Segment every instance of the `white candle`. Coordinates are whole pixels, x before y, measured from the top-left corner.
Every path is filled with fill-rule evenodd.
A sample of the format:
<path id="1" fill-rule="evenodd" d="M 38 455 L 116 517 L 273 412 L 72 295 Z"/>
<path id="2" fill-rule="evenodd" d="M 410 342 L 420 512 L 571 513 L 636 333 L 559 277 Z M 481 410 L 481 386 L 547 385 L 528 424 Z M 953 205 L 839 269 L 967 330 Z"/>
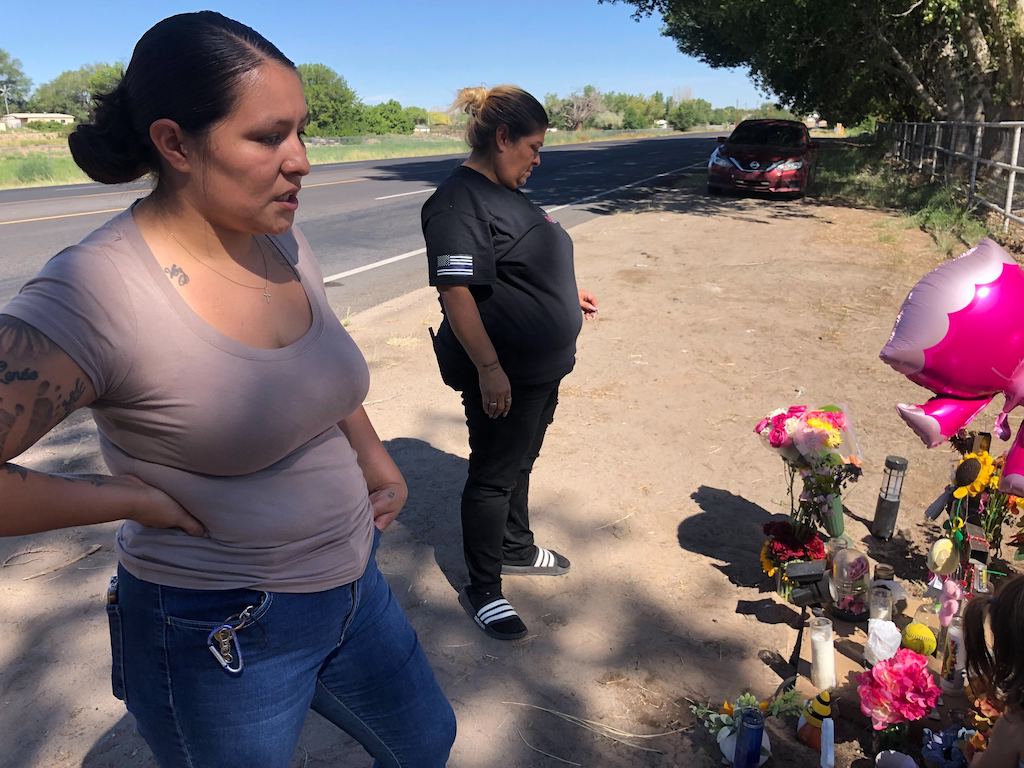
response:
<path id="1" fill-rule="evenodd" d="M 822 617 L 813 617 L 809 623 L 811 642 L 811 677 L 812 685 L 818 690 L 833 689 L 836 684 L 835 662 L 832 623 L 829 619 Z"/>

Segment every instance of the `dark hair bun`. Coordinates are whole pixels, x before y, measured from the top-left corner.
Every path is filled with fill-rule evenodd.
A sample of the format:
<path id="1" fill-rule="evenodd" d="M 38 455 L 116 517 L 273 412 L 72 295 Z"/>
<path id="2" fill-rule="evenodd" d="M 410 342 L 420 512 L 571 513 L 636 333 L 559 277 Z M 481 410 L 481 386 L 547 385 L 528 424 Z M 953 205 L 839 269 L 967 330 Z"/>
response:
<path id="1" fill-rule="evenodd" d="M 98 182 L 112 184 L 134 181 L 148 172 L 157 170 L 148 138 L 141 140 L 134 127 L 126 83 L 123 79 L 113 91 L 96 97 L 97 103 L 91 123 L 79 124 L 67 140 L 74 161 L 89 177 Z"/>

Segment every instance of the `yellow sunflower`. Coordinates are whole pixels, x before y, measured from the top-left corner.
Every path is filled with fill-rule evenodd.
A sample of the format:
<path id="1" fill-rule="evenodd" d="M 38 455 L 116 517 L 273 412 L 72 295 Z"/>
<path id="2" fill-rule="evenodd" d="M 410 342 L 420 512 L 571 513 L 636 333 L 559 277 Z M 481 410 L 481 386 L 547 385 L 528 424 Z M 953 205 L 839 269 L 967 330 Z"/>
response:
<path id="1" fill-rule="evenodd" d="M 961 499 L 967 496 L 975 497 L 987 488 L 994 469 L 994 461 L 988 452 L 983 451 L 976 453 L 966 453 L 955 469 L 953 482 L 954 488 L 953 494 L 954 498 Z"/>
<path id="2" fill-rule="evenodd" d="M 776 570 L 776 566 L 771 559 L 769 555 L 769 546 L 770 542 L 767 539 L 763 544 L 760 554 L 760 561 L 762 569 L 769 577 L 774 577 Z"/>

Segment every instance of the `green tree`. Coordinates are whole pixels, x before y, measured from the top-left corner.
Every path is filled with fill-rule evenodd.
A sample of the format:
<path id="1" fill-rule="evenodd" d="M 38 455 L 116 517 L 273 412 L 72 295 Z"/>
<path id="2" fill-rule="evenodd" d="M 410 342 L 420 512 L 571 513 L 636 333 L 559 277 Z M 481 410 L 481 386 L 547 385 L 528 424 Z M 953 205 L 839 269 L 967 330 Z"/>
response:
<path id="1" fill-rule="evenodd" d="M 660 14 L 664 21 L 663 33 L 676 41 L 680 50 L 714 67 L 745 67 L 761 89 L 777 95 L 783 105 L 800 115 L 816 111 L 833 119 L 853 123 L 870 113 L 892 118 L 923 117 L 947 119 L 1019 119 L 1024 116 L 1024 13 L 1018 0 L 771 0 L 599 0 L 634 5 L 637 16 Z"/>
<path id="2" fill-rule="evenodd" d="M 32 95 L 28 105 L 33 111 L 62 113 L 72 115 L 79 121 L 87 120 L 93 107 L 95 95 L 112 91 L 123 75 L 123 65 L 119 63 L 95 63 L 72 70 L 64 71 L 52 80 L 39 86 Z"/>
<path id="3" fill-rule="evenodd" d="M 381 135 L 386 134 L 407 134 L 412 133 L 415 123 L 413 118 L 404 110 L 399 102 L 392 99 L 377 105 L 366 107 L 363 116 L 362 126 L 365 133 Z"/>
<path id="4" fill-rule="evenodd" d="M 419 107 L 407 107 L 403 110 L 406 117 L 410 120 L 412 125 L 423 124 L 428 124 L 428 114 L 426 109 Z"/>
<path id="5" fill-rule="evenodd" d="M 7 51 L 0 49 L 0 85 L 4 90 L 8 109 L 18 111 L 26 104 L 31 86 L 31 81 L 23 72 L 20 60 L 12 57 Z M 0 98 L 0 105 L 4 100 Z"/>
<path id="6" fill-rule="evenodd" d="M 360 133 L 363 107 L 355 92 L 337 72 L 322 63 L 306 63 L 297 66 L 303 85 L 310 118 L 306 131 L 311 135 L 346 136 Z"/>
<path id="7" fill-rule="evenodd" d="M 689 99 L 681 101 L 675 106 L 667 118 L 669 122 L 676 130 L 685 131 L 700 125 L 706 125 L 711 122 L 713 109 L 711 103 L 702 99 Z"/>

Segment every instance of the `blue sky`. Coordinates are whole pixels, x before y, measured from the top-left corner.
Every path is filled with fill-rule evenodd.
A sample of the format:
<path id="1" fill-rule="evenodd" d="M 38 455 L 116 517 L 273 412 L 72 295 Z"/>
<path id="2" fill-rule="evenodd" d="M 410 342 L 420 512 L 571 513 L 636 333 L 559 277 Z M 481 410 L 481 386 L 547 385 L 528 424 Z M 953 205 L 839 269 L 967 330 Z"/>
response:
<path id="1" fill-rule="evenodd" d="M 714 106 L 753 106 L 767 100 L 741 71 L 714 70 L 678 52 L 673 41 L 660 35 L 660 18 L 632 21 L 629 5 L 598 4 L 596 0 L 518 0 L 510 3 L 481 0 L 315 0 L 287 3 L 231 2 L 208 6 L 254 27 L 298 63 L 323 62 L 340 73 L 367 104 L 394 98 L 406 106 L 447 107 L 457 89 L 466 85 L 516 83 L 540 97 L 552 91 L 563 96 L 590 83 L 602 90 L 649 94 L 657 90 L 669 95 L 708 99 Z M 1 47 L 21 61 L 23 70 L 37 86 L 64 71 L 91 62 L 129 60 L 136 39 L 159 18 L 203 7 L 166 0 L 133 2 L 51 0 L 38 6 L 30 2 L 9 3 L 3 14 Z"/>

